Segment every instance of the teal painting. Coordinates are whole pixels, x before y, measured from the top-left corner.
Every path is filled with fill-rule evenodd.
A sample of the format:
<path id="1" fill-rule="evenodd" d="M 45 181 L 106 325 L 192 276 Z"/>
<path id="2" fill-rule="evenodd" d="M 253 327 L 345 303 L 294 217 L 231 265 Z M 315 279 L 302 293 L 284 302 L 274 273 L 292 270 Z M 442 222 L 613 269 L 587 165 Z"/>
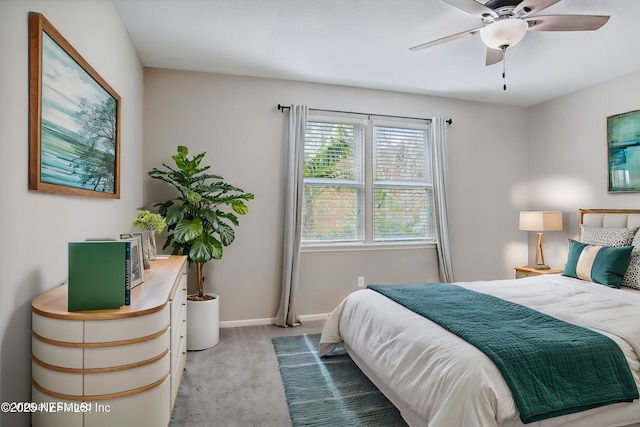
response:
<path id="1" fill-rule="evenodd" d="M 607 117 L 607 127 L 609 192 L 633 192 L 640 191 L 640 111 L 633 111 Z"/>
<path id="2" fill-rule="evenodd" d="M 31 102 L 40 101 L 36 107 L 31 106 L 33 120 L 33 110 L 39 110 L 37 123 L 32 123 L 37 129 L 31 129 L 30 154 L 30 189 L 52 192 L 103 197 L 119 197 L 119 97 L 41 14 L 30 14 L 30 30 L 33 36 L 38 35 L 39 70 L 32 62 L 30 69 L 30 80 L 38 79 L 39 83 L 37 88 L 30 87 Z M 30 58 L 35 58 L 36 53 L 30 51 Z"/>

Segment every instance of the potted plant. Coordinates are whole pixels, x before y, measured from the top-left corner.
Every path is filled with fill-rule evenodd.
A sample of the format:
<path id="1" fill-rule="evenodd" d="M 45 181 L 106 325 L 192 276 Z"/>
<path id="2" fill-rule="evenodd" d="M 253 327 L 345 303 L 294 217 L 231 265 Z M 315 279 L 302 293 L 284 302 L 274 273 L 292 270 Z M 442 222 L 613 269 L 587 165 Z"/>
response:
<path id="1" fill-rule="evenodd" d="M 156 243 L 155 234 L 161 232 L 167 226 L 165 219 L 162 215 L 151 212 L 147 210 L 139 210 L 137 216 L 136 220 L 133 221 L 132 226 L 141 228 L 145 236 L 145 243 L 148 238 L 148 259 L 145 259 L 145 269 L 151 268 L 148 264 L 148 260 L 155 260 L 157 251 L 156 248 Z"/>
<path id="2" fill-rule="evenodd" d="M 223 247 L 230 245 L 235 239 L 234 227 L 239 225 L 237 215 L 244 215 L 249 211 L 245 202 L 253 199 L 254 195 L 225 182 L 221 176 L 209 173 L 210 166 L 200 166 L 206 151 L 189 158 L 189 149 L 184 146 L 178 146 L 176 154 L 172 156 L 175 166 L 163 165 L 163 169 L 154 168 L 148 173 L 151 178 L 161 180 L 173 186 L 178 192 L 178 197 L 158 204 L 160 214 L 166 218 L 168 233 L 163 249 L 172 246 L 172 254 L 187 255 L 190 264 L 195 263 L 198 294 L 188 295 L 187 347 L 191 350 L 208 348 L 218 343 L 218 309 L 219 299 L 217 295 L 205 293 L 205 279 L 203 275 L 203 265 L 209 261 L 221 259 L 223 255 Z M 213 308 L 202 307 L 208 302 Z M 207 333 L 208 328 L 213 329 Z"/>

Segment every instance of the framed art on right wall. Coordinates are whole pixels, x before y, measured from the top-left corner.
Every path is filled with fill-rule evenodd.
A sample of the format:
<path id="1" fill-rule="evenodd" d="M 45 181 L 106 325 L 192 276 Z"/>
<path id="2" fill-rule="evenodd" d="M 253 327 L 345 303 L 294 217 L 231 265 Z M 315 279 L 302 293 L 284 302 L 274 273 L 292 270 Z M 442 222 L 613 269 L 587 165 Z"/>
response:
<path id="1" fill-rule="evenodd" d="M 640 110 L 636 110 L 607 117 L 608 172 L 608 192 L 636 192 L 640 191 Z"/>

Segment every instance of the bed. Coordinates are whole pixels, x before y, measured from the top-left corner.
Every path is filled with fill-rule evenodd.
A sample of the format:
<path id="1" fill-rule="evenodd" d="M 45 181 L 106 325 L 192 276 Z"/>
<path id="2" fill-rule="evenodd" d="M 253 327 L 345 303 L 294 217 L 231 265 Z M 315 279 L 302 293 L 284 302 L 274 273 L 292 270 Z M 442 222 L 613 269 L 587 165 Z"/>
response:
<path id="1" fill-rule="evenodd" d="M 394 301 L 376 290 L 366 289 L 353 292 L 332 312 L 323 329 L 319 347 L 320 354 L 324 356 L 341 343 L 359 367 L 399 410 L 409 426 L 501 426 L 560 426 L 567 427 L 640 426 L 640 398 L 627 398 L 622 401 L 523 423 L 514 395 L 495 363 L 485 353 L 447 329 Z M 456 283 L 456 288 L 514 303 L 543 316 L 550 316 L 600 337 L 605 336 L 615 343 L 616 351 L 622 354 L 630 375 L 631 386 L 636 394 L 640 384 L 640 245 L 640 210 L 612 210 L 582 209 L 578 211 L 579 237 L 571 243 L 564 274 L 553 274 L 517 279 Z M 627 253 L 623 272 L 619 266 L 604 265 L 610 259 L 598 254 L 591 257 L 593 277 L 584 277 L 584 259 L 575 255 L 595 249 Z M 601 267 L 606 271 L 602 280 Z M 597 276 L 595 263 L 599 263 Z"/>

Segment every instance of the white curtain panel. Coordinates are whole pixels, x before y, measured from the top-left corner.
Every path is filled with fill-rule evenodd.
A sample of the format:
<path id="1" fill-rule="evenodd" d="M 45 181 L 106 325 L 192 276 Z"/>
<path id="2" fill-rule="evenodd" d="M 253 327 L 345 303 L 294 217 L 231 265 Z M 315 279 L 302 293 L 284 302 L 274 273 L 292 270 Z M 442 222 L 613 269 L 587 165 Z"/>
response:
<path id="1" fill-rule="evenodd" d="M 447 124 L 445 119 L 441 118 L 433 118 L 431 124 L 431 146 L 434 195 L 435 226 L 439 264 L 440 282 L 449 283 L 454 282 L 452 258 L 451 257 L 450 238 L 448 218 L 447 197 Z"/>
<path id="2" fill-rule="evenodd" d="M 308 107 L 303 105 L 290 105 L 289 112 L 287 162 L 287 176 L 285 202 L 285 215 L 282 282 L 280 305 L 276 317 L 275 324 L 282 327 L 295 326 L 300 324 L 296 308 L 298 284 L 301 232 L 301 227 L 304 163 L 304 151 L 305 133 L 308 111 Z"/>

